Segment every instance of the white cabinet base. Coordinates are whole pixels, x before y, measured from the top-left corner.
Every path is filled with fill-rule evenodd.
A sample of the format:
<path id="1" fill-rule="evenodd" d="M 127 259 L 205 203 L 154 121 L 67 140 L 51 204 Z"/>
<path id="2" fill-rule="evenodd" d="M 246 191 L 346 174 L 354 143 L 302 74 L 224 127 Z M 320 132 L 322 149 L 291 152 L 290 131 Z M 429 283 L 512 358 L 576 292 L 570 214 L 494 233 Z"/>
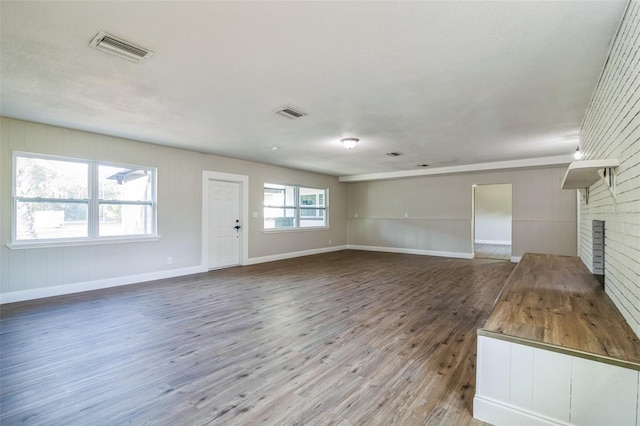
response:
<path id="1" fill-rule="evenodd" d="M 639 402 L 640 394 L 640 371 L 597 361 L 570 354 L 562 353 L 479 334 L 476 385 L 473 414 L 476 419 L 495 425 L 593 425 L 640 426 Z"/>

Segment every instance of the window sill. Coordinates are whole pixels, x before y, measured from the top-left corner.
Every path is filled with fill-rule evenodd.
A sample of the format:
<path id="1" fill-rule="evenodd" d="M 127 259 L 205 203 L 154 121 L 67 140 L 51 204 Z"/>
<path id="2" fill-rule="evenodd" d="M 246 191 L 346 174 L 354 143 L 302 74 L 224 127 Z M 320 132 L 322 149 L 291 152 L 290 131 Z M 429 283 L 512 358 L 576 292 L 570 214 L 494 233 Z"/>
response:
<path id="1" fill-rule="evenodd" d="M 279 228 L 263 229 L 263 233 L 267 234 L 268 233 L 284 233 L 297 232 L 318 231 L 327 230 L 331 228 L 328 226 L 324 226 L 322 227 L 315 227 L 293 228 Z"/>
<path id="2" fill-rule="evenodd" d="M 162 237 L 158 236 L 148 236 L 143 237 L 120 237 L 91 240 L 61 241 L 24 242 L 11 243 L 6 245 L 10 250 L 28 249 L 49 248 L 62 247 L 83 246 L 113 244 L 136 243 L 143 242 L 158 241 Z"/>

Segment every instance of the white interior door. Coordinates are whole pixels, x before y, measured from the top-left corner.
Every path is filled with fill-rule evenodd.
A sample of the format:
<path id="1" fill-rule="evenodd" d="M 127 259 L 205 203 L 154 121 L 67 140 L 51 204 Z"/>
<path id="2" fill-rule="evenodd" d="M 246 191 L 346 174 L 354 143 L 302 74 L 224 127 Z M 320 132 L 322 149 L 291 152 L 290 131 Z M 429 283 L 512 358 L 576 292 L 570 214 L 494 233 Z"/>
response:
<path id="1" fill-rule="evenodd" d="M 209 261 L 207 266 L 211 269 L 240 265 L 240 238 L 242 230 L 240 220 L 240 183 L 210 180 L 209 185 Z"/>

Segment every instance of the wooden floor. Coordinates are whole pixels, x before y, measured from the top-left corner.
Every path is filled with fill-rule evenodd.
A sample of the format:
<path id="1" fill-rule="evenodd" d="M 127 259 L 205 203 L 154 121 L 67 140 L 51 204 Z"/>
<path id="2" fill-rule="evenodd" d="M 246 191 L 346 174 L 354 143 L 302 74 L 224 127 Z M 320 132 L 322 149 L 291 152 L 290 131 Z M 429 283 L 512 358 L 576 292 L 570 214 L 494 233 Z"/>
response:
<path id="1" fill-rule="evenodd" d="M 3 306 L 0 318 L 0 423 L 4 425 L 108 425 L 311 424 L 368 425 L 481 424 L 471 417 L 475 382 L 476 334 L 514 266 L 508 262 L 477 259 L 469 260 L 358 251 L 344 251 L 205 273 L 198 275 Z"/>
<path id="2" fill-rule="evenodd" d="M 511 260 L 511 245 L 506 245 L 488 244 L 474 243 L 474 254 L 476 258 L 502 259 L 507 260 Z"/>
<path id="3" fill-rule="evenodd" d="M 509 279 L 483 330 L 492 333 L 497 337 L 504 335 L 552 346 L 572 353 L 576 356 L 583 356 L 640 370 L 640 341 L 612 301 L 606 294 L 599 283 L 578 257 L 526 253 Z"/>

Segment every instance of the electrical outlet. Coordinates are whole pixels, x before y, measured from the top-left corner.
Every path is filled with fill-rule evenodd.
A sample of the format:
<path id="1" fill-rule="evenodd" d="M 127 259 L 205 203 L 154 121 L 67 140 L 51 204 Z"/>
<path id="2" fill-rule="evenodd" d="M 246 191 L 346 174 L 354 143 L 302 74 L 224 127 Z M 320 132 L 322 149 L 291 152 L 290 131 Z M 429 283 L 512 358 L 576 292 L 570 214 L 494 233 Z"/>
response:
<path id="1" fill-rule="evenodd" d="M 170 257 L 167 257 L 167 265 L 171 265 L 173 264 L 173 260 L 172 256 L 168 256 Z"/>
<path id="2" fill-rule="evenodd" d="M 329 246 L 330 245 L 332 244 L 332 240 L 330 239 L 328 242 Z"/>

